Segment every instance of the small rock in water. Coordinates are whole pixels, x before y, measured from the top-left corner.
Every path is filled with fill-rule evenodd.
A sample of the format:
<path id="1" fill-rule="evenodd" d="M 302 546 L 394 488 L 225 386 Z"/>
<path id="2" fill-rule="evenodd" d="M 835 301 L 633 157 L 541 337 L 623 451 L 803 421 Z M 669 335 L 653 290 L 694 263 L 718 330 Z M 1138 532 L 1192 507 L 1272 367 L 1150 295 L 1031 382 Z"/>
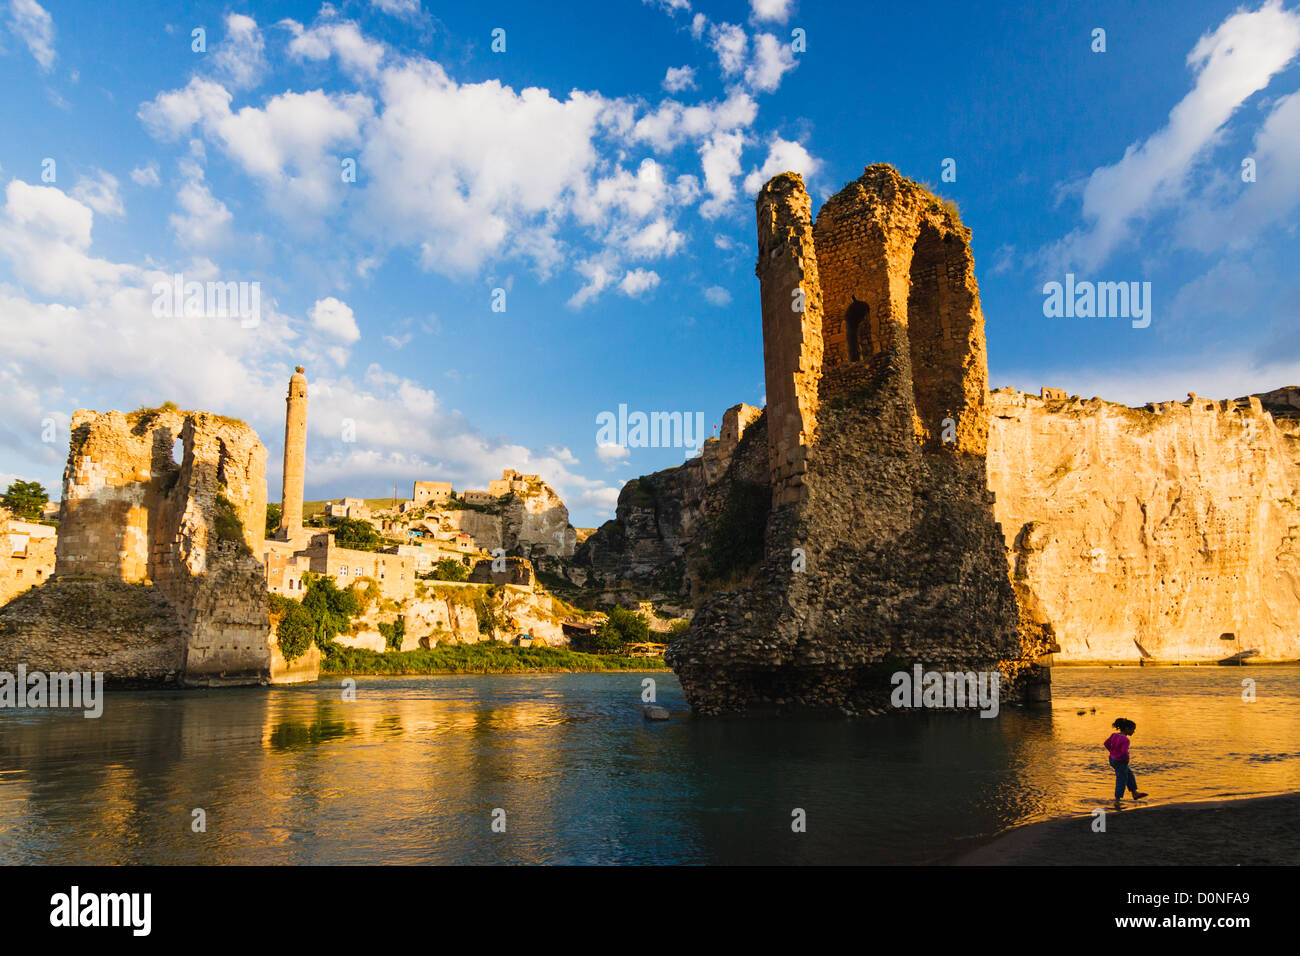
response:
<path id="1" fill-rule="evenodd" d="M 670 715 L 667 709 L 661 706 L 652 704 L 644 706 L 643 710 L 643 714 L 646 720 L 668 720 Z"/>

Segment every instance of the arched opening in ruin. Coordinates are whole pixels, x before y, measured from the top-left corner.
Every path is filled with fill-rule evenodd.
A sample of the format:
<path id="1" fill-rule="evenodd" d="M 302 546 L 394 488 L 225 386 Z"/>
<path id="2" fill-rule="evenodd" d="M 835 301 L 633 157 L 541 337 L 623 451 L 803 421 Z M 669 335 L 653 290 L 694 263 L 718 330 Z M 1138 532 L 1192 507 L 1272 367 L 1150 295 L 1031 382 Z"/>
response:
<path id="1" fill-rule="evenodd" d="M 862 346 L 862 336 L 867 327 L 868 306 L 864 303 L 854 299 L 847 310 L 845 318 L 845 330 L 847 349 L 847 362 L 856 363 L 862 360 L 869 349 L 864 350 Z"/>
<path id="2" fill-rule="evenodd" d="M 946 438 L 951 443 L 955 442 L 966 403 L 966 382 L 969 335 L 977 306 L 973 291 L 964 280 L 970 254 L 963 238 L 953 231 L 943 234 L 928 222 L 923 224 L 913 247 L 907 310 L 907 323 L 916 416 L 917 437 L 927 449 L 936 450 Z"/>
<path id="3" fill-rule="evenodd" d="M 173 442 L 171 456 L 173 464 L 179 466 L 183 463 L 184 457 L 184 442 L 181 437 L 177 437 Z"/>

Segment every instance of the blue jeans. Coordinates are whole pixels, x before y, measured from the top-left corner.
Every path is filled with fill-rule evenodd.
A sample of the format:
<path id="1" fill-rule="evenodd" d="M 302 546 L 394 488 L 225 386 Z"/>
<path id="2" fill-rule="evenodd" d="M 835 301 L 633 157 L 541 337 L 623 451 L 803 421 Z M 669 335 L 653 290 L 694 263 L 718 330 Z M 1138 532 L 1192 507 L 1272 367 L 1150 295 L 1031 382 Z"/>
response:
<path id="1" fill-rule="evenodd" d="M 1115 791 L 1115 800 L 1121 800 L 1126 788 L 1136 797 L 1137 789 L 1136 779 L 1127 762 L 1120 762 L 1112 758 L 1108 761 L 1116 774 Z"/>

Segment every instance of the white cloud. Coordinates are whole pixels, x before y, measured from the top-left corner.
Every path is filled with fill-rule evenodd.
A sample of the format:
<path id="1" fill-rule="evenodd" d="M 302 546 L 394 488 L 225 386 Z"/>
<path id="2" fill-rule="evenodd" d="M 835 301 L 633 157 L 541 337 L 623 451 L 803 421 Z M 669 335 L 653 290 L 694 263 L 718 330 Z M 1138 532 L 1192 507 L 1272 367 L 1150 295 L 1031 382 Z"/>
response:
<path id="1" fill-rule="evenodd" d="M 110 216 L 120 216 L 124 214 L 124 208 L 119 194 L 118 181 L 113 175 L 98 169 L 93 177 L 82 176 L 72 190 L 73 197 L 89 206 L 98 214 Z"/>
<path id="2" fill-rule="evenodd" d="M 334 297 L 328 297 L 315 302 L 309 314 L 313 327 L 332 338 L 349 345 L 358 341 L 361 336 L 353 311 L 347 304 Z"/>
<path id="3" fill-rule="evenodd" d="M 421 0 L 371 0 L 371 5 L 383 12 L 400 18 L 411 19 L 418 17 L 421 11 Z"/>
<path id="4" fill-rule="evenodd" d="M 255 20 L 242 14 L 229 14 L 226 19 L 226 36 L 212 55 L 213 68 L 230 89 L 243 89 L 255 87 L 261 80 L 266 71 L 265 42 Z"/>
<path id="5" fill-rule="evenodd" d="M 599 460 L 603 462 L 611 462 L 621 460 L 630 457 L 630 451 L 627 447 L 614 443 L 601 443 L 596 446 L 596 455 Z"/>
<path id="6" fill-rule="evenodd" d="M 663 88 L 672 94 L 695 87 L 695 72 L 694 68 L 687 66 L 668 68 L 662 83 Z"/>
<path id="7" fill-rule="evenodd" d="M 626 295 L 633 297 L 638 297 L 657 286 L 661 279 L 655 271 L 638 268 L 627 272 L 619 284 L 620 290 Z"/>
<path id="8" fill-rule="evenodd" d="M 612 487 L 598 487 L 586 491 L 576 500 L 579 506 L 589 508 L 608 513 L 612 512 L 617 505 L 619 494 L 621 489 Z"/>
<path id="9" fill-rule="evenodd" d="M 656 109 L 637 120 L 629 135 L 634 142 L 648 142 L 658 151 L 667 152 L 690 140 L 701 140 L 719 132 L 727 132 L 751 126 L 757 115 L 757 104 L 748 93 L 738 90 L 730 92 L 726 100 L 687 106 L 675 100 L 664 100 Z"/>
<path id="10" fill-rule="evenodd" d="M 579 308 L 595 298 L 614 281 L 617 267 L 605 257 L 590 257 L 575 263 L 575 270 L 586 280 L 582 287 L 566 303 L 572 308 Z"/>
<path id="11" fill-rule="evenodd" d="M 321 90 L 283 93 L 270 98 L 262 110 L 247 106 L 233 113 L 230 93 L 221 85 L 195 77 L 184 89 L 161 94 L 141 107 L 138 113 L 152 134 L 163 140 L 180 138 L 196 128 L 265 187 L 269 203 L 289 220 L 301 222 L 304 216 L 319 216 L 336 204 L 345 186 L 340 175 L 342 152 L 358 147 L 363 125 L 372 113 L 372 102 L 363 94 L 327 94 Z"/>
<path id="12" fill-rule="evenodd" d="M 130 175 L 132 180 L 140 186 L 151 187 L 160 185 L 159 167 L 156 162 L 151 161 L 147 164 L 139 167 L 133 168 Z"/>
<path id="13" fill-rule="evenodd" d="M 194 250 L 210 249 L 225 244 L 230 238 L 230 227 L 234 217 L 224 202 L 213 196 L 205 181 L 202 169 L 194 161 L 186 160 L 180 164 L 184 180 L 177 193 L 177 203 L 180 211 L 169 216 L 169 222 L 182 246 Z"/>
<path id="14" fill-rule="evenodd" d="M 731 76 L 741 73 L 745 66 L 748 49 L 748 39 L 742 27 L 733 24 L 723 23 L 713 25 L 710 38 L 710 44 L 718 59 L 719 65 L 724 75 Z"/>
<path id="15" fill-rule="evenodd" d="M 720 286 L 712 286 L 705 289 L 703 294 L 705 299 L 711 304 L 720 307 L 724 307 L 728 305 L 732 302 L 732 296 L 728 290 Z"/>
<path id="16" fill-rule="evenodd" d="M 422 268 L 460 278 L 500 259 L 520 258 L 544 279 L 566 262 L 585 280 L 569 304 L 578 307 L 617 284 L 629 265 L 679 254 L 689 235 L 678 220 L 694 208 L 707 218 L 717 217 L 736 196 L 742 156 L 758 109 L 752 94 L 737 83 L 723 99 L 688 105 L 669 98 L 648 109 L 636 101 L 576 90 L 561 98 L 539 87 L 516 90 L 497 81 L 458 83 L 439 64 L 417 56 L 396 58 L 327 6 L 310 28 L 286 19 L 292 55 L 312 61 L 336 56 L 354 69 L 358 91 L 287 91 L 238 107 L 231 89 L 202 75 L 141 105 L 138 116 L 159 140 L 212 144 L 262 186 L 265 205 L 298 233 L 334 231 L 345 237 L 365 275 L 393 248 L 415 249 Z M 636 153 L 670 154 L 688 144 L 700 163 L 699 172 L 676 172 L 663 161 Z M 716 42 L 748 52 L 744 29 L 724 24 Z M 737 60 L 734 69 L 770 86 L 769 70 L 761 56 L 753 65 Z M 582 253 L 564 227 L 576 222 L 595 243 Z M 339 163 L 355 158 L 359 181 L 343 183 Z M 691 67 L 669 74 L 682 83 Z"/>
<path id="17" fill-rule="evenodd" d="M 1274 225 L 1292 226 L 1300 201 L 1300 91 L 1283 97 L 1274 103 L 1265 121 L 1256 133 L 1250 155 L 1255 164 L 1256 181 L 1247 183 L 1238 176 L 1231 177 L 1216 195 L 1207 196 L 1190 205 L 1180 229 L 1182 243 L 1203 252 L 1213 252 L 1228 246 L 1246 247 L 1254 243 L 1265 228 Z"/>
<path id="18" fill-rule="evenodd" d="M 766 182 L 777 174 L 788 171 L 800 173 L 806 182 L 816 176 L 821 165 L 820 161 L 811 156 L 802 144 L 774 137 L 769 145 L 768 155 L 762 166 L 752 172 L 745 178 L 744 185 L 745 192 L 754 197 Z"/>
<path id="19" fill-rule="evenodd" d="M 1046 252 L 1054 268 L 1074 266 L 1091 269 L 1105 261 L 1115 249 L 1130 238 L 1131 224 L 1157 209 L 1183 200 L 1189 170 L 1206 149 L 1215 143 L 1224 125 L 1248 97 L 1267 86 L 1273 75 L 1283 69 L 1300 50 L 1300 12 L 1283 10 L 1278 0 L 1270 0 L 1257 11 L 1238 10 L 1198 41 L 1186 60 L 1197 76 L 1192 90 L 1171 110 L 1167 125 L 1141 143 L 1131 145 L 1118 163 L 1094 170 L 1083 189 L 1082 214 L 1088 225 L 1072 232 Z"/>
<path id="20" fill-rule="evenodd" d="M 766 22 L 786 23 L 789 17 L 793 0 L 750 0 L 751 18 L 754 22 Z"/>
<path id="21" fill-rule="evenodd" d="M 362 155 L 362 167 L 385 172 L 365 186 L 366 219 L 378 225 L 387 241 L 418 244 L 425 268 L 453 275 L 476 269 L 490 256 L 543 249 L 543 263 L 567 198 L 585 191 L 599 158 L 595 143 L 608 105 L 602 97 L 576 91 L 563 101 L 536 87 L 517 92 L 493 80 L 478 84 L 458 85 L 435 62 L 415 61 L 385 71 L 382 82 L 382 110 L 368 129 Z"/>
<path id="22" fill-rule="evenodd" d="M 93 215 L 91 208 L 52 186 L 34 186 L 15 179 L 6 186 L 4 214 L 0 217 L 0 255 L 8 259 L 17 279 L 44 294 L 83 300 L 99 297 L 129 277 L 130 269 L 89 255 Z M 31 329 L 24 334 L 38 334 L 37 330 Z M 13 355 L 8 344 L 7 354 Z"/>
<path id="23" fill-rule="evenodd" d="M 346 70 L 358 76 L 373 77 L 378 74 L 380 66 L 386 55 L 385 44 L 365 38 L 355 22 L 326 20 L 307 28 L 295 21 L 287 19 L 281 22 L 295 35 L 289 46 L 289 53 L 297 58 L 321 61 L 335 55 Z"/>
<path id="24" fill-rule="evenodd" d="M 773 92 L 778 88 L 785 73 L 793 69 L 795 65 L 794 55 L 788 43 L 782 41 L 770 34 L 760 34 L 753 39 L 753 60 L 745 68 L 745 80 L 753 89 L 765 92 Z"/>
<path id="25" fill-rule="evenodd" d="M 10 0 L 10 23 L 13 30 L 23 41 L 42 69 L 48 72 L 52 67 L 55 58 L 54 41 L 54 26 L 50 14 L 34 0 Z"/>
<path id="26" fill-rule="evenodd" d="M 735 177 L 741 173 L 740 157 L 745 141 L 745 136 L 741 131 L 714 135 L 700 150 L 706 189 L 711 197 L 701 205 L 700 213 L 707 218 L 716 218 L 735 196 Z"/>

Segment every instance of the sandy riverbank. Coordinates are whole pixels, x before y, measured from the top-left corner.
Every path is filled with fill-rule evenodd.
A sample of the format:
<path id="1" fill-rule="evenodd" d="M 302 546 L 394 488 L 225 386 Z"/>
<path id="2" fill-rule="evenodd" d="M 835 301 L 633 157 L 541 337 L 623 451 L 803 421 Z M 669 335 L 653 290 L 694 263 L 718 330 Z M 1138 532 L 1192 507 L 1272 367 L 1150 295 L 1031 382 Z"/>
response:
<path id="1" fill-rule="evenodd" d="M 1092 815 L 1040 822 L 1016 828 L 946 862 L 956 865 L 1070 865 L 1074 866 L 1209 865 L 1300 865 L 1300 792 L 1273 796 L 1135 808 L 1130 800 L 1121 812 L 1106 812 L 1106 833 L 1092 832 Z"/>

